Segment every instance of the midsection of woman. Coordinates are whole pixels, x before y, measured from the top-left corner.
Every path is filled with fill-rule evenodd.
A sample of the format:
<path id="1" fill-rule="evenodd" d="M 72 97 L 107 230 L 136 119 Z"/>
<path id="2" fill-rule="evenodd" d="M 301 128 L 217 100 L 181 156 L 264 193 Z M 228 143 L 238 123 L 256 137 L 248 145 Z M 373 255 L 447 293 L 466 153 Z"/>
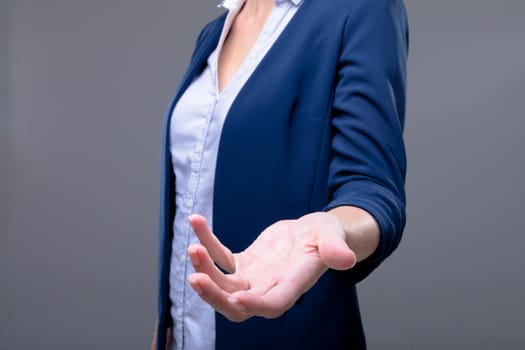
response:
<path id="1" fill-rule="evenodd" d="M 173 102 L 165 122 L 169 135 L 164 151 L 170 149 L 163 165 L 161 232 L 161 257 L 158 349 L 164 349 L 166 329 L 173 324 L 174 349 L 214 349 L 250 348 L 273 349 L 363 349 L 364 342 L 354 285 L 366 276 L 397 247 L 404 225 L 404 179 L 406 167 L 402 133 L 404 119 L 405 69 L 408 42 L 406 17 L 402 0 L 248 0 L 239 7 L 209 24 L 200 35 L 189 69 Z M 203 267 L 194 262 L 207 255 L 192 246 L 189 262 L 186 253 L 188 246 L 198 242 L 193 230 L 203 240 L 205 221 L 193 218 L 190 226 L 187 215 L 201 213 L 223 243 L 232 250 L 250 253 L 248 246 L 272 223 L 288 226 L 291 221 L 315 223 L 308 214 L 320 211 L 336 220 L 345 240 L 340 240 L 353 255 L 353 263 L 341 264 L 321 251 L 323 244 L 316 242 L 321 258 L 305 289 L 290 299 L 293 303 L 276 313 L 265 310 L 252 310 L 244 295 L 230 302 L 235 288 L 227 285 L 219 298 L 209 298 L 218 289 L 208 288 Z M 236 279 L 239 272 L 216 261 Z M 221 248 L 213 244 L 205 246 L 211 251 Z M 245 308 L 239 312 L 239 299 Z M 199 273 L 193 274 L 192 262 Z"/>

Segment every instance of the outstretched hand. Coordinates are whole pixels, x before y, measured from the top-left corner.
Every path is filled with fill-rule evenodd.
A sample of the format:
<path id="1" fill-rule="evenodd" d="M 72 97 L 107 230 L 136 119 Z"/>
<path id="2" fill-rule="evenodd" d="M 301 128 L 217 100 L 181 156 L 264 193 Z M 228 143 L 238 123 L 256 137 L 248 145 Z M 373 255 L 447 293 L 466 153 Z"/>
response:
<path id="1" fill-rule="evenodd" d="M 191 245 L 188 249 L 188 254 L 196 272 L 189 276 L 189 283 L 198 294 L 216 310 L 232 321 L 240 322 L 254 316 L 273 318 L 279 317 L 294 304 L 301 295 L 311 288 L 328 268 L 344 270 L 354 267 L 357 257 L 345 242 L 345 232 L 334 215 L 324 212 L 319 212 L 306 215 L 296 220 L 279 221 L 265 229 L 253 243 L 244 251 L 234 254 L 218 240 L 210 230 L 205 219 L 199 215 L 191 215 L 189 220 L 201 244 Z M 223 270 L 228 273 L 223 273 L 216 264 Z"/>

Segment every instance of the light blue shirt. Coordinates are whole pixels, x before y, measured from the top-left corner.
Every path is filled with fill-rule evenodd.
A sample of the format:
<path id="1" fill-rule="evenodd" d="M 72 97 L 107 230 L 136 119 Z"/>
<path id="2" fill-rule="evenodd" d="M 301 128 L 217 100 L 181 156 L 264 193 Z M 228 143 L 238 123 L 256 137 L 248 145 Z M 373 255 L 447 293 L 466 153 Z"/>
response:
<path id="1" fill-rule="evenodd" d="M 204 71 L 195 79 L 182 96 L 173 111 L 170 133 L 170 149 L 176 181 L 176 210 L 170 272 L 170 298 L 172 303 L 171 314 L 174 321 L 172 346 L 172 350 L 213 350 L 215 343 L 215 311 L 197 295 L 189 285 L 186 278 L 195 271 L 187 256 L 187 248 L 191 243 L 199 243 L 188 222 L 188 216 L 193 213 L 198 213 L 204 216 L 212 228 L 213 199 L 215 168 L 220 136 L 227 113 L 240 90 L 298 10 L 302 0 L 275 0 L 275 7 L 269 15 L 255 44 L 236 73 L 224 88 L 219 93 L 217 73 L 219 53 L 234 20 L 242 7 L 244 0 L 226 0 L 219 5 L 229 10 L 217 48 L 209 57 Z"/>

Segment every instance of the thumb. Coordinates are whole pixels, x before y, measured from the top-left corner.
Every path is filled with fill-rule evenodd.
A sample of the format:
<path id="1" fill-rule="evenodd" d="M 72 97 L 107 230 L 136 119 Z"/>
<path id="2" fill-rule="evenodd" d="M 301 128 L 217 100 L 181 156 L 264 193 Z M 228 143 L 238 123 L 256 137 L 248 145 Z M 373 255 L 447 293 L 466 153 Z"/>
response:
<path id="1" fill-rule="evenodd" d="M 321 235 L 318 240 L 318 249 L 320 257 L 323 263 L 330 268 L 338 270 L 346 270 L 352 268 L 356 263 L 357 259 L 355 253 L 349 248 L 341 234 L 337 233 L 328 232 Z"/>

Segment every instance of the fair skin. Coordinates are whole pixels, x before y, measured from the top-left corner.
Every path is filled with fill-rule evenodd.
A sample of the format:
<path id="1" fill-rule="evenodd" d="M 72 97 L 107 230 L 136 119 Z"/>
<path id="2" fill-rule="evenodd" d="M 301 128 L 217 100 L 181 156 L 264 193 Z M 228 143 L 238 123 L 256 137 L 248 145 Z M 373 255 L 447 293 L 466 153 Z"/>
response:
<path id="1" fill-rule="evenodd" d="M 328 212 L 311 213 L 295 220 L 281 220 L 266 228 L 251 245 L 243 251 L 235 254 L 222 244 L 210 230 L 204 218 L 199 215 L 191 215 L 189 220 L 201 244 L 191 245 L 188 249 L 188 254 L 196 272 L 188 277 L 189 283 L 202 299 L 231 321 L 240 322 L 254 316 L 269 318 L 276 318 L 292 307 L 299 297 L 311 288 L 328 269 L 345 270 L 352 268 L 356 263 L 371 255 L 378 245 L 379 233 L 374 219 L 362 209 L 343 205 Z M 226 272 L 222 272 L 216 264 Z"/>
<path id="2" fill-rule="evenodd" d="M 216 310 L 232 321 L 240 322 L 254 316 L 276 318 L 292 307 L 299 297 L 312 287 L 327 269 L 346 270 L 370 256 L 379 245 L 379 230 L 376 222 L 370 214 L 360 208 L 349 206 L 341 206 L 326 212 L 315 212 L 294 220 L 279 221 L 265 229 L 251 245 L 242 252 L 232 253 L 211 231 L 204 217 L 195 214 L 189 217 L 190 223 L 200 243 L 188 247 L 188 255 L 195 269 L 188 279 L 190 285 L 200 296 Z M 247 0 L 235 20 L 220 54 L 218 70 L 219 90 L 222 91 L 233 77 L 254 45 L 267 17 L 275 6 L 274 0 Z M 171 339 L 171 330 L 168 330 L 168 344 Z M 156 346 L 154 337 L 152 349 Z"/>
<path id="3" fill-rule="evenodd" d="M 242 8 L 236 17 L 221 50 L 218 65 L 218 71 L 219 91 L 222 91 L 238 70 L 254 45 L 263 27 L 268 16 L 275 6 L 274 0 L 249 0 L 244 3 Z"/>
<path id="4" fill-rule="evenodd" d="M 372 216 L 360 208 L 342 205 L 327 212 L 315 212 L 294 220 L 281 220 L 266 228 L 249 247 L 241 252 L 233 254 L 210 230 L 204 217 L 196 214 L 190 216 L 189 221 L 200 242 L 189 247 L 188 254 L 196 272 L 189 276 L 189 284 L 200 296 L 216 310 L 232 321 L 240 322 L 254 316 L 269 318 L 279 317 L 295 303 L 300 296 L 313 286 L 327 269 L 346 270 L 352 268 L 356 263 L 365 259 L 375 251 L 379 242 L 379 229 Z M 168 343 L 171 338 L 171 328 L 168 332 Z M 223 269 L 226 273 L 218 269 L 216 265 Z"/>

